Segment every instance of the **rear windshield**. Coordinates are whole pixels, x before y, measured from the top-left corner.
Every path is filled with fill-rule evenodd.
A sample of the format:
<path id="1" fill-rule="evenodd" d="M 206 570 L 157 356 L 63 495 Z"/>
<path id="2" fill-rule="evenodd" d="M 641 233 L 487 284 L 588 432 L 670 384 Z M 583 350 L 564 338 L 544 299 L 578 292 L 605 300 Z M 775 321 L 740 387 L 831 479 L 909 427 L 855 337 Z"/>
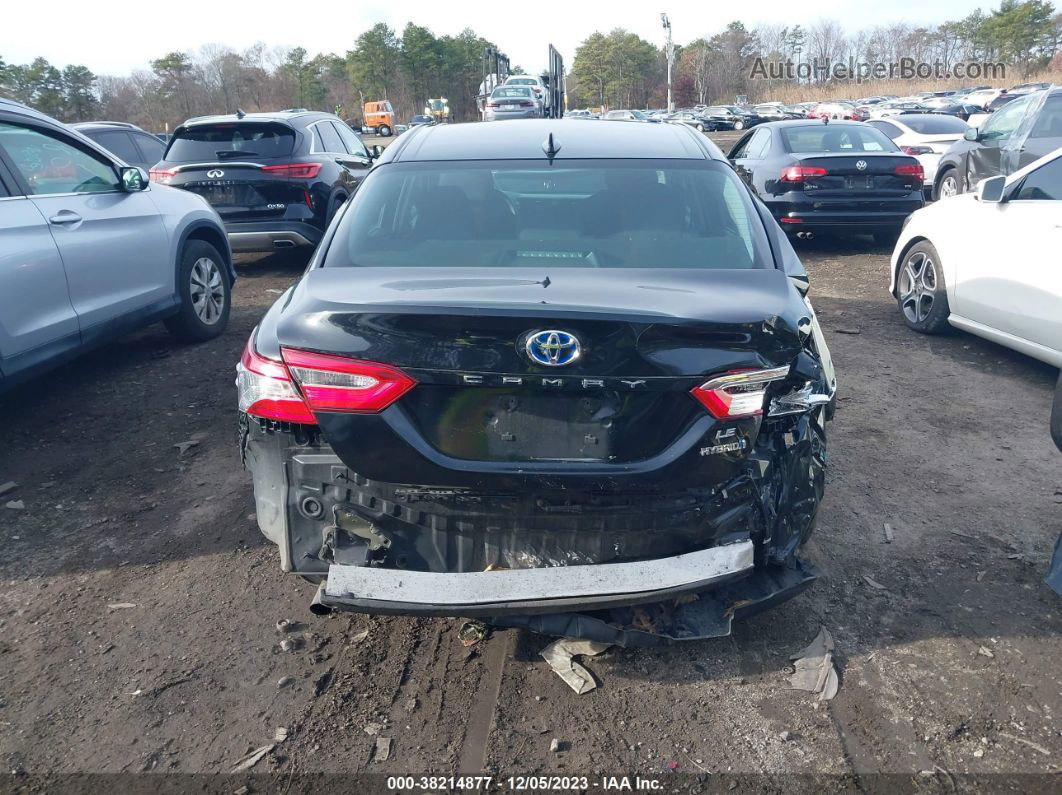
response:
<path id="1" fill-rule="evenodd" d="M 324 267 L 507 267 L 748 269 L 774 266 L 763 227 L 746 190 L 732 169 L 717 161 L 641 160 L 575 160 L 550 164 L 546 160 L 415 163 L 391 163 L 368 175 L 345 215 L 325 258 Z"/>
<path id="2" fill-rule="evenodd" d="M 221 159 L 246 158 L 278 158 L 290 156 L 294 148 L 295 134 L 291 128 L 278 123 L 241 122 L 210 125 L 199 125 L 178 131 L 172 138 L 164 159 L 173 162 L 209 162 Z"/>
<path id="3" fill-rule="evenodd" d="M 967 123 L 957 117 L 945 115 L 924 117 L 904 116 L 899 119 L 905 126 L 918 133 L 928 135 L 949 134 L 953 133 L 961 135 L 968 129 Z"/>
<path id="4" fill-rule="evenodd" d="M 537 87 L 537 81 L 533 78 L 517 78 L 513 79 L 509 79 L 507 82 L 507 85 L 525 85 L 523 86 L 536 85 Z"/>
<path id="5" fill-rule="evenodd" d="M 513 86 L 503 87 L 495 89 L 492 93 L 492 98 L 527 98 L 531 96 L 531 89 L 526 87 Z"/>
<path id="6" fill-rule="evenodd" d="M 782 128 L 782 137 L 786 150 L 793 153 L 830 153 L 898 151 L 894 143 L 885 135 L 873 127 L 860 125 L 816 125 Z"/>

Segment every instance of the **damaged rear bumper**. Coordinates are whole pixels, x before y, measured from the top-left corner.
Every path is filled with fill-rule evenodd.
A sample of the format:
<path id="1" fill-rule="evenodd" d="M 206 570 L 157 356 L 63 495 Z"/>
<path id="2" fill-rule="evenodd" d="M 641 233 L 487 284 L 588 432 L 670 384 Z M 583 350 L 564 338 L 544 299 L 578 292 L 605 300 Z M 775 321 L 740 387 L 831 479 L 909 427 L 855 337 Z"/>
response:
<path id="1" fill-rule="evenodd" d="M 436 616 L 486 617 L 505 615 L 558 613 L 574 609 L 591 610 L 658 602 L 711 588 L 752 572 L 754 564 L 754 544 L 748 540 L 669 557 L 642 561 L 457 573 L 399 570 L 376 567 L 332 564 L 312 606 L 316 611 L 351 610 L 360 612 Z"/>

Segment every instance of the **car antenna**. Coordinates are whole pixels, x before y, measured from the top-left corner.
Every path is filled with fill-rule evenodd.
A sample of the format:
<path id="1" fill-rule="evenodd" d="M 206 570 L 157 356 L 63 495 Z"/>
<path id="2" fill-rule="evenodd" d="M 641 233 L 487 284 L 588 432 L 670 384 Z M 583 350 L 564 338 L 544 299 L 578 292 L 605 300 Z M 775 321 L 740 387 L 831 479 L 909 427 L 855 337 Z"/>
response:
<path id="1" fill-rule="evenodd" d="M 551 164 L 560 149 L 560 145 L 556 143 L 552 132 L 550 132 L 547 139 L 543 142 L 542 147 Z"/>
<path id="2" fill-rule="evenodd" d="M 246 114 L 241 108 L 237 108 L 235 115 L 236 115 L 237 119 L 243 119 L 246 115 Z"/>

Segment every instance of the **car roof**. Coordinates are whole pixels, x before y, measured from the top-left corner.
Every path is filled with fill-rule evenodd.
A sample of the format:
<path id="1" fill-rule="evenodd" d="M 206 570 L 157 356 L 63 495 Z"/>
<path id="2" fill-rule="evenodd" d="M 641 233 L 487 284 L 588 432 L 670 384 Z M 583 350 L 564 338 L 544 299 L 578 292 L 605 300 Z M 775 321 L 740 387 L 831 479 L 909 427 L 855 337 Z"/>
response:
<path id="1" fill-rule="evenodd" d="M 528 119 L 493 123 L 452 124 L 418 128 L 405 134 L 386 149 L 380 163 L 468 160 L 537 160 L 546 158 L 544 147 L 551 134 L 557 151 L 556 159 L 633 159 L 655 159 L 726 160 L 715 144 L 685 125 L 614 122 L 588 126 L 573 120 L 555 119 Z"/>
<path id="2" fill-rule="evenodd" d="M 186 120 L 178 127 L 196 126 L 206 124 L 264 121 L 274 121 L 289 122 L 296 119 L 305 119 L 307 122 L 324 118 L 331 119 L 339 118 L 333 114 L 321 111 L 312 111 L 300 109 L 278 111 L 246 113 L 241 116 L 234 114 L 213 115 L 194 117 Z"/>
<path id="3" fill-rule="evenodd" d="M 761 128 L 784 129 L 790 129 L 804 127 L 821 127 L 825 126 L 834 127 L 840 126 L 847 127 L 861 127 L 866 126 L 864 122 L 848 120 L 830 120 L 827 126 L 820 119 L 795 119 L 791 120 L 780 120 L 756 125 L 753 130 Z"/>
<path id="4" fill-rule="evenodd" d="M 68 126 L 81 131 L 99 129 L 123 129 L 135 131 L 145 132 L 143 129 L 134 124 L 126 122 L 110 121 L 91 121 L 87 122 L 70 123 Z"/>
<path id="5" fill-rule="evenodd" d="M 26 116 L 37 121 L 46 122 L 54 126 L 64 126 L 59 122 L 51 117 L 32 108 L 20 102 L 6 98 L 0 96 L 0 111 L 10 112 Z"/>

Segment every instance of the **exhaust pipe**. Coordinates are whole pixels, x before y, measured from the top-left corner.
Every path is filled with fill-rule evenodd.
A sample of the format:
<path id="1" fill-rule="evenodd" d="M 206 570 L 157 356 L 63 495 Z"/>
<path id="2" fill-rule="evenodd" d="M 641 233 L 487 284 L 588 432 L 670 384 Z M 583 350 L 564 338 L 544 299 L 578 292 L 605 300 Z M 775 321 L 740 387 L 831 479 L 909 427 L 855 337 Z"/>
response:
<path id="1" fill-rule="evenodd" d="M 797 233 L 797 238 L 804 240 L 810 240 L 814 238 L 814 232 L 806 231 L 808 232 L 802 231 Z"/>
<path id="2" fill-rule="evenodd" d="M 274 248 L 279 249 L 293 248 L 295 245 L 294 241 L 287 239 L 279 239 L 273 241 Z"/>
<path id="3" fill-rule="evenodd" d="M 310 610 L 314 615 L 321 616 L 327 616 L 333 612 L 332 608 L 322 603 L 322 596 L 325 590 L 326 582 L 322 582 L 311 601 Z"/>

